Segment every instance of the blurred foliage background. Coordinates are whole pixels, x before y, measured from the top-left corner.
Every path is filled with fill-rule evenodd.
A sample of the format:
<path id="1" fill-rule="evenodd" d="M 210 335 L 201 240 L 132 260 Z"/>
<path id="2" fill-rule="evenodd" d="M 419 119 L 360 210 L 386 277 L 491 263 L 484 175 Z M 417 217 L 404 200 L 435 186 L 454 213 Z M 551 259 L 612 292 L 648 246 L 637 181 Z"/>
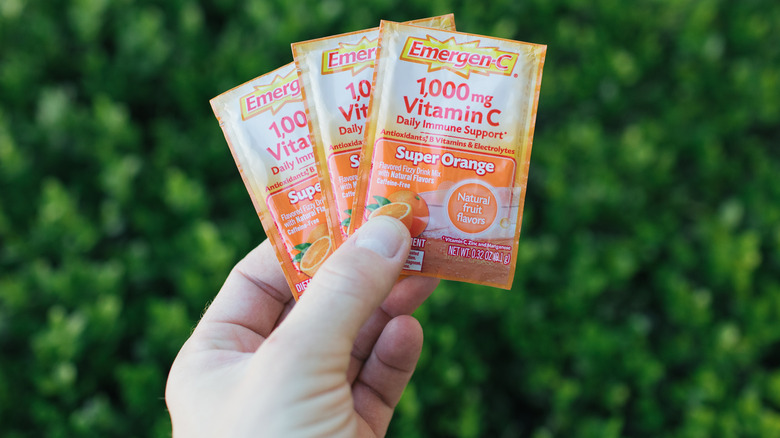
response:
<path id="1" fill-rule="evenodd" d="M 173 0 L 1 0 L 0 5 L 0 435 L 4 437 L 49 437 L 170 436 L 170 426 L 162 395 L 169 364 L 233 264 L 265 237 L 207 100 L 291 60 L 291 42 L 376 26 L 380 19 L 406 20 L 454 11 L 458 30 L 548 45 L 517 272 L 513 292 L 446 282 L 417 313 L 427 334 L 419 368 L 399 406 L 388 435 L 398 437 L 780 437 L 780 3 L 768 0 L 638 0 L 498 0 L 485 3 L 459 0 L 301 0 L 297 1 Z"/>

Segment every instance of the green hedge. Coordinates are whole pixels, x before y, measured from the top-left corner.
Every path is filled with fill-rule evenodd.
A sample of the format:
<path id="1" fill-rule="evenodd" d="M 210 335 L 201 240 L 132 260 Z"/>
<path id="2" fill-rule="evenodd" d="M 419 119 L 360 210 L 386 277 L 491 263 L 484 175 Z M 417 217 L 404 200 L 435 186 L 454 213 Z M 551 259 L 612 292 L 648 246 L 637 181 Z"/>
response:
<path id="1" fill-rule="evenodd" d="M 419 368 L 397 411 L 390 437 L 780 437 L 780 43 L 780 4 L 773 1 L 499 0 L 487 3 L 458 1 L 321 0 L 285 1 L 3 0 L 0 4 L 0 434 L 4 437 L 170 436 L 162 389 L 171 361 L 233 264 L 264 237 L 208 103 L 209 98 L 289 61 L 291 42 L 375 26 L 382 17 L 399 21 L 454 11 L 459 30 L 548 44 L 517 274 L 512 292 L 445 282 L 417 314 L 427 335 Z"/>

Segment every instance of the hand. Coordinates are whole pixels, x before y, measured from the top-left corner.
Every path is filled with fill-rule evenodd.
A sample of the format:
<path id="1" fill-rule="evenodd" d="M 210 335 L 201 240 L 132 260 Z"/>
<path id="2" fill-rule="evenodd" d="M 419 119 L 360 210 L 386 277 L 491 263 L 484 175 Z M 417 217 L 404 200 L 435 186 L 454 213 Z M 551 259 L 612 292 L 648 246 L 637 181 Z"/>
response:
<path id="1" fill-rule="evenodd" d="M 293 300 L 270 244 L 267 240 L 238 263 L 174 362 L 167 382 L 166 399 L 172 420 L 174 437 L 286 437 L 309 436 L 345 437 L 384 436 L 394 409 L 415 368 L 421 350 L 423 335 L 419 322 L 409 315 L 432 293 L 439 280 L 421 277 L 409 277 L 396 282 L 410 247 L 410 234 L 398 220 L 380 216 L 367 222 L 324 263 L 297 304 Z"/>

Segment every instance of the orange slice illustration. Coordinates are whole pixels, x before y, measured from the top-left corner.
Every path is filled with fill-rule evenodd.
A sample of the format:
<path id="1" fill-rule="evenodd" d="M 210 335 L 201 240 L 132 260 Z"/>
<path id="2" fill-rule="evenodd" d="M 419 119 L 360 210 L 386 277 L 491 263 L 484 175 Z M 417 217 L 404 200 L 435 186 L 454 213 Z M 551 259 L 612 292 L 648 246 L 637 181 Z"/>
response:
<path id="1" fill-rule="evenodd" d="M 326 224 L 323 223 L 316 226 L 310 230 L 309 234 L 306 239 L 306 242 L 312 243 L 321 238 L 328 235 L 328 230 Z"/>
<path id="2" fill-rule="evenodd" d="M 329 236 L 325 236 L 316 240 L 306 251 L 302 258 L 299 266 L 301 271 L 308 276 L 313 276 L 332 251 L 332 244 Z"/>
<path id="3" fill-rule="evenodd" d="M 369 219 L 379 216 L 385 215 L 386 216 L 390 216 L 400 220 L 408 229 L 411 229 L 413 220 L 412 209 L 411 204 L 404 202 L 393 202 L 383 206 L 373 211 L 369 217 Z"/>
<path id="4" fill-rule="evenodd" d="M 429 221 L 429 210 L 427 204 L 420 195 L 411 191 L 406 190 L 402 191 L 398 191 L 388 195 L 387 199 L 393 202 L 404 202 L 410 204 L 412 211 L 413 220 L 410 229 L 411 237 L 418 237 L 425 229 Z"/>

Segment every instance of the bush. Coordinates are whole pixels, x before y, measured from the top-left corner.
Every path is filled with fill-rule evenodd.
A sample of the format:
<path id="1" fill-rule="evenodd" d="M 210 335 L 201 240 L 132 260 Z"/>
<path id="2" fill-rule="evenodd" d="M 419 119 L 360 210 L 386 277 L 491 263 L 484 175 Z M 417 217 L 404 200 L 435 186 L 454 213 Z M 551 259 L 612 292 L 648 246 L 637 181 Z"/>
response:
<path id="1" fill-rule="evenodd" d="M 3 1 L 0 5 L 0 414 L 3 436 L 170 436 L 170 425 L 162 397 L 169 364 L 233 264 L 264 237 L 207 100 L 291 60 L 290 42 L 375 26 L 380 18 L 404 20 L 454 11 L 459 30 L 548 44 L 516 280 L 512 292 L 445 282 L 417 313 L 427 334 L 419 368 L 396 413 L 389 436 L 594 437 L 740 437 L 780 435 L 780 216 L 780 131 L 780 5 L 769 1 L 728 2 L 712 0 L 658 2 L 499 0 L 494 2 L 311 0 L 298 2 L 53 0 L 48 2 Z"/>

